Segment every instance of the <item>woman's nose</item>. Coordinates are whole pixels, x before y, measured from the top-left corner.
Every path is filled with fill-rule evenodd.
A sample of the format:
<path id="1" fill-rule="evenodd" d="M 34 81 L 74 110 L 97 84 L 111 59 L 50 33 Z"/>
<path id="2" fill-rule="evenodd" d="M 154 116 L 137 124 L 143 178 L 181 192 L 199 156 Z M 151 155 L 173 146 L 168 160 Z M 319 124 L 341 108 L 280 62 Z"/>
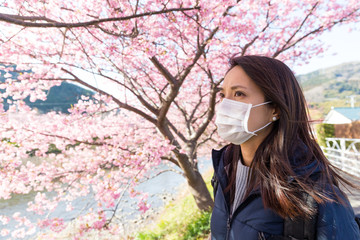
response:
<path id="1" fill-rule="evenodd" d="M 232 98 L 232 95 L 225 95 L 224 98 L 225 100 L 225 98 L 231 100 L 235 100 L 233 96 Z"/>

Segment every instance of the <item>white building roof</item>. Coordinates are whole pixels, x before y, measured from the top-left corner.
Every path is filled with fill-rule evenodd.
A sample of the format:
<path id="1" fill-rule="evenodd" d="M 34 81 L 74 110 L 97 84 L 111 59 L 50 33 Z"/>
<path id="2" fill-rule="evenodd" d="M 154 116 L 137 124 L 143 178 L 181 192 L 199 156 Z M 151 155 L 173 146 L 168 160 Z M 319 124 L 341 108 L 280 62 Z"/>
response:
<path id="1" fill-rule="evenodd" d="M 360 120 L 360 107 L 348 108 L 343 108 L 345 107 L 341 108 L 334 108 L 330 110 L 330 111 L 325 118 L 323 122 L 323 123 L 334 124 L 342 124 L 351 123 L 351 122 Z"/>

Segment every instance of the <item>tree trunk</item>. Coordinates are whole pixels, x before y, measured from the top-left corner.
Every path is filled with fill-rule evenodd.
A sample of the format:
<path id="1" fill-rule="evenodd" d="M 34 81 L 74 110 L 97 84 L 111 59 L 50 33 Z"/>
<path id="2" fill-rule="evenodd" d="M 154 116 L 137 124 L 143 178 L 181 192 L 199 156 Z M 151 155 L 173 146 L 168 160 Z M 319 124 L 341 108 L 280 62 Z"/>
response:
<path id="1" fill-rule="evenodd" d="M 179 165 L 179 166 L 183 171 L 184 175 L 186 178 L 187 182 L 190 192 L 194 198 L 195 201 L 198 208 L 203 211 L 208 211 L 212 209 L 214 204 L 210 193 L 203 178 L 198 169 L 198 165 L 194 163 L 197 158 L 195 143 L 190 143 L 186 146 L 187 154 L 181 153 L 179 151 L 175 151 Z M 194 161 L 190 161 L 191 158 Z"/>
<path id="2" fill-rule="evenodd" d="M 207 211 L 211 210 L 214 204 L 214 203 L 211 196 L 209 191 L 208 190 L 205 182 L 202 176 L 198 170 L 194 170 L 192 174 L 192 177 L 187 177 L 187 182 L 191 193 L 195 200 L 197 207 L 201 210 Z"/>

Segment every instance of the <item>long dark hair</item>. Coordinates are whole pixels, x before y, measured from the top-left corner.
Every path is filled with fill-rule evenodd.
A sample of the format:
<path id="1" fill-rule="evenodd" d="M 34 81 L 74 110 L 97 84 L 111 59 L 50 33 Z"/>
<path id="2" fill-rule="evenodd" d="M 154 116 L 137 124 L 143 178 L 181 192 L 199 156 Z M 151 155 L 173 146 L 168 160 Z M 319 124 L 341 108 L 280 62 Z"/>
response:
<path id="1" fill-rule="evenodd" d="M 310 217 L 315 211 L 307 205 L 302 193 L 310 194 L 319 204 L 325 201 L 337 201 L 343 203 L 341 197 L 334 188 L 339 186 L 339 182 L 354 186 L 342 177 L 330 163 L 315 140 L 310 126 L 306 102 L 301 89 L 292 71 L 282 62 L 272 58 L 261 56 L 241 56 L 230 59 L 231 66 L 229 70 L 236 66 L 240 66 L 246 73 L 263 92 L 265 96 L 265 101 L 271 101 L 271 104 L 279 110 L 279 119 L 273 123 L 273 129 L 259 146 L 250 167 L 251 171 L 248 180 L 248 189 L 246 195 L 255 190 L 260 189 L 264 206 L 273 210 L 282 217 L 294 217 L 299 216 Z M 226 148 L 225 161 L 230 162 L 229 183 L 225 191 L 230 191 L 230 199 L 234 199 L 237 163 L 241 153 L 240 146 L 231 144 Z M 300 176 L 295 174 L 292 160 L 295 154 L 300 155 L 296 167 L 313 166 L 308 172 Z M 320 168 L 320 173 L 316 180 L 311 174 L 314 170 Z M 330 183 L 330 192 L 325 192 L 324 187 L 326 183 Z"/>

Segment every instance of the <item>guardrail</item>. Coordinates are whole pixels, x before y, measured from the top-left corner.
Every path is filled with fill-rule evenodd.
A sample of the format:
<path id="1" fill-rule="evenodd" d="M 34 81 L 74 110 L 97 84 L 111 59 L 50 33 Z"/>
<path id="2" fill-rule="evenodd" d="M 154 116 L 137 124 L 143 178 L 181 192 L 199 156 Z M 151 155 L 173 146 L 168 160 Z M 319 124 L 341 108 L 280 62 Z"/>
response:
<path id="1" fill-rule="evenodd" d="M 360 177 L 360 139 L 335 138 L 326 138 L 326 147 L 321 147 L 325 154 L 332 164 L 344 171 L 349 173 L 355 176 Z"/>

